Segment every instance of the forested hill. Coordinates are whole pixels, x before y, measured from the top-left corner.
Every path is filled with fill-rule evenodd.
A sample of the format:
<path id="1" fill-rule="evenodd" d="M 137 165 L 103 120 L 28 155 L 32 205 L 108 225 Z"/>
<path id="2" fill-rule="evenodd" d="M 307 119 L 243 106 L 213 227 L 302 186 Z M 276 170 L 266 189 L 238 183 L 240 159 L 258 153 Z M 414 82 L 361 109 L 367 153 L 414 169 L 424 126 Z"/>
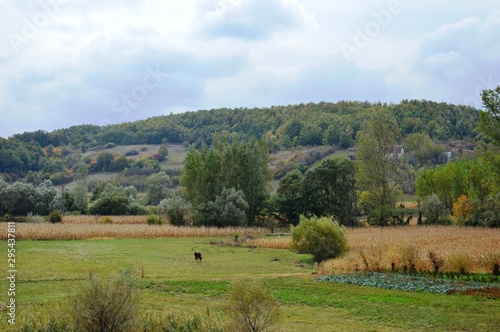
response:
<path id="1" fill-rule="evenodd" d="M 101 127 L 92 125 L 82 125 L 54 131 L 49 133 L 44 131 L 27 132 L 13 136 L 19 140 L 26 143 L 36 141 L 42 147 L 50 145 L 56 147 L 60 145 L 84 148 L 90 148 L 108 143 L 119 145 L 142 144 L 161 144 L 164 138 L 170 143 L 195 143 L 203 141 L 210 144 L 213 134 L 219 132 L 238 133 L 244 138 L 255 136 L 275 140 L 279 148 L 290 145 L 352 144 L 361 125 L 375 110 L 383 109 L 395 115 L 403 134 L 418 133 L 428 133 L 432 139 L 457 139 L 472 138 L 477 135 L 475 130 L 479 117 L 479 111 L 470 107 L 427 101 L 405 100 L 398 104 L 391 104 L 360 102 L 316 103 L 260 108 L 214 109 L 155 117 L 144 120 Z"/>
<path id="2" fill-rule="evenodd" d="M 479 111 L 471 107 L 421 100 L 405 100 L 398 104 L 394 104 L 345 101 L 334 103 L 325 102 L 261 108 L 214 109 L 161 116 L 133 122 L 105 126 L 83 125 L 47 132 L 42 130 L 13 135 L 10 139 L 0 139 L 0 173 L 19 173 L 35 171 L 40 167 L 40 159 L 44 157 L 43 148 L 49 147 L 53 148 L 64 147 L 74 151 L 104 146 L 109 143 L 117 145 L 174 143 L 194 144 L 199 147 L 202 142 L 210 144 L 214 133 L 238 133 L 244 140 L 254 136 L 265 139 L 271 151 L 297 146 L 314 145 L 334 145 L 344 148 L 352 146 L 360 127 L 375 111 L 382 110 L 394 115 L 401 130 L 402 137 L 412 133 L 426 133 L 435 140 L 458 139 L 477 139 L 476 129 L 479 118 Z"/>

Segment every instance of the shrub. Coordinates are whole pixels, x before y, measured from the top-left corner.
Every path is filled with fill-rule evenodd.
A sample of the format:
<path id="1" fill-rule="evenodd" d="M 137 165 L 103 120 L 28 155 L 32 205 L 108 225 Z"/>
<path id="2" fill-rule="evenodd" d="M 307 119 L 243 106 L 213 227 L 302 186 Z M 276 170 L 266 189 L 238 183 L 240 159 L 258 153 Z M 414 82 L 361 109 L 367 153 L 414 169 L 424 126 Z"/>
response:
<path id="1" fill-rule="evenodd" d="M 416 266 L 419 260 L 419 252 L 418 248 L 414 245 L 406 245 L 401 248 L 400 255 L 400 261 L 403 265 L 403 269 L 404 271 L 408 271 L 411 273 L 415 273 L 416 271 Z"/>
<path id="2" fill-rule="evenodd" d="M 132 156 L 139 155 L 139 152 L 138 151 L 134 149 L 134 150 L 127 151 L 125 154 L 125 156 Z"/>
<path id="3" fill-rule="evenodd" d="M 148 225 L 162 225 L 163 223 L 162 219 L 161 217 L 154 214 L 148 216 L 146 221 Z"/>
<path id="4" fill-rule="evenodd" d="M 43 217 L 38 215 L 34 215 L 30 213 L 29 213 L 26 218 L 26 221 L 29 223 L 42 223 L 46 222 L 46 219 Z"/>
<path id="5" fill-rule="evenodd" d="M 441 202 L 436 194 L 429 197 L 423 202 L 422 206 L 422 210 L 423 214 L 426 218 L 425 224 L 450 224 L 451 220 L 449 217 L 449 212 L 446 208 L 444 204 Z"/>
<path id="6" fill-rule="evenodd" d="M 375 245 L 367 248 L 361 248 L 359 254 L 363 262 L 365 270 L 375 272 L 381 272 L 385 265 L 385 259 L 384 255 L 387 251 L 386 247 L 379 245 Z"/>
<path id="7" fill-rule="evenodd" d="M 500 275 L 500 252 L 494 252 L 496 253 L 491 253 L 482 258 L 482 264 L 487 270 L 495 275 Z"/>
<path id="8" fill-rule="evenodd" d="M 446 263 L 445 258 L 440 255 L 435 251 L 433 250 L 429 250 L 428 255 L 428 256 L 430 260 L 433 265 L 434 271 L 435 274 L 439 273 L 439 271 L 445 264 Z"/>
<path id="9" fill-rule="evenodd" d="M 134 281 L 130 271 L 121 271 L 116 277 L 109 281 L 105 282 L 95 277 L 92 277 L 89 284 L 81 289 L 72 299 L 71 308 L 71 314 L 74 320 L 76 326 L 76 330 L 92 332 L 97 331 L 117 332 L 134 330 L 134 323 L 137 315 L 139 300 L 139 294 L 134 288 Z"/>
<path id="10" fill-rule="evenodd" d="M 315 262 L 321 262 L 329 258 L 335 258 L 347 252 L 347 238 L 345 228 L 339 225 L 338 221 L 333 221 L 326 217 L 319 218 L 315 216 L 308 218 L 301 216 L 299 224 L 291 229 L 292 240 L 291 243 L 291 249 L 304 254 L 313 254 Z"/>
<path id="11" fill-rule="evenodd" d="M 99 222 L 102 224 L 112 224 L 113 222 L 113 220 L 109 217 L 105 216 L 107 217 L 105 217 Z"/>
<path id="12" fill-rule="evenodd" d="M 158 208 L 159 212 L 167 217 L 171 225 L 179 226 L 183 226 L 188 223 L 189 217 L 192 213 L 192 205 L 184 200 L 185 199 L 177 195 L 171 197 L 161 201 Z"/>
<path id="13" fill-rule="evenodd" d="M 280 313 L 279 303 L 267 289 L 263 283 L 257 280 L 237 280 L 232 285 L 229 291 L 226 310 L 230 318 L 230 331 L 236 331 L 255 332 L 268 330 L 276 323 Z"/>
<path id="14" fill-rule="evenodd" d="M 56 210 L 53 210 L 48 216 L 49 221 L 52 223 L 61 223 L 62 221 L 62 215 L 60 211 Z"/>

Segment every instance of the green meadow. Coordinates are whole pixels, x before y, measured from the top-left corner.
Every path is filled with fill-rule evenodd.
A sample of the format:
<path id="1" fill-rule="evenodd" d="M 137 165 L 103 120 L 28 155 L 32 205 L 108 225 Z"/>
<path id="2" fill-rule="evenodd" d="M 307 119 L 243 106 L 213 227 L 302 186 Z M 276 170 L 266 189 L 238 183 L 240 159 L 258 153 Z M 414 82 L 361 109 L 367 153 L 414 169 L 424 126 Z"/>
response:
<path id="1" fill-rule="evenodd" d="M 459 294 L 447 295 L 389 290 L 326 282 L 318 282 L 313 279 L 317 276 L 310 256 L 296 254 L 288 250 L 255 248 L 219 245 L 224 239 L 228 244 L 232 238 L 174 238 L 118 240 L 108 239 L 73 241 L 16 241 L 16 316 L 18 323 L 14 328 L 19 328 L 22 321 L 42 318 L 64 310 L 70 297 L 94 274 L 102 278 L 111 277 L 123 268 L 133 268 L 137 276 L 141 295 L 141 309 L 158 312 L 173 311 L 203 314 L 208 312 L 224 316 L 223 309 L 227 292 L 233 280 L 240 278 L 259 278 L 264 280 L 280 303 L 282 312 L 278 327 L 280 331 L 418 331 L 426 330 L 445 331 L 495 331 L 500 325 L 500 302 L 496 299 Z M 9 298 L 7 294 L 8 283 L 4 281 L 0 299 L 3 315 L 0 329 L 9 331 L 5 307 Z M 203 252 L 203 262 L 195 262 L 193 251 Z M 7 253 L 7 243 L 3 240 L 1 245 Z M 7 260 L 1 274 L 6 276 Z"/>

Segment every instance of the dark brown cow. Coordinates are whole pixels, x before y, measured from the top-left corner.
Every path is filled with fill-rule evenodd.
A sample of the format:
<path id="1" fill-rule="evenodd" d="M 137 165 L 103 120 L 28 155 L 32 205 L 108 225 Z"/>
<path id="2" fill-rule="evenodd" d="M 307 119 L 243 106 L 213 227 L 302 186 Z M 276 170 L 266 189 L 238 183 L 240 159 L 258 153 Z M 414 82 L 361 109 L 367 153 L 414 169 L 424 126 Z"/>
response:
<path id="1" fill-rule="evenodd" d="M 194 256 L 196 261 L 199 260 L 201 263 L 202 259 L 202 254 L 199 252 L 194 252 Z"/>

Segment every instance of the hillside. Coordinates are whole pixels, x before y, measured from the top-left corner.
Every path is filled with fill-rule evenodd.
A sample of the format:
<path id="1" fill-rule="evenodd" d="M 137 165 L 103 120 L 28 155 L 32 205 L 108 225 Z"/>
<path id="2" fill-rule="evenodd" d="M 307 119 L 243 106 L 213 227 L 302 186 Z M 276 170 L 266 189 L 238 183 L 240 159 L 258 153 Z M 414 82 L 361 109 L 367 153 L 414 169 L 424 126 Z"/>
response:
<path id="1" fill-rule="evenodd" d="M 210 146 L 214 133 L 237 134 L 245 140 L 254 136 L 265 139 L 271 153 L 308 146 L 332 146 L 339 150 L 344 150 L 354 145 L 357 134 L 363 122 L 370 119 L 375 112 L 382 111 L 394 116 L 401 131 L 400 139 L 401 143 L 408 134 L 425 133 L 434 141 L 445 141 L 449 140 L 468 141 L 473 145 L 480 137 L 476 131 L 479 118 L 479 111 L 471 107 L 421 100 L 405 100 L 398 104 L 393 104 L 343 101 L 335 103 L 325 102 L 261 108 L 215 109 L 156 117 L 138 121 L 101 127 L 93 125 L 83 125 L 57 130 L 50 133 L 42 130 L 17 134 L 8 139 L 0 139 L 0 175 L 9 182 L 28 177 L 27 181 L 46 178 L 65 169 L 74 174 L 74 168 L 82 157 L 91 156 L 107 145 L 116 146 L 110 151 L 119 153 L 126 152 L 127 146 L 134 145 L 140 146 L 158 145 L 166 142 L 181 149 L 181 145 L 198 147 L 205 143 Z M 171 157 L 168 162 L 175 162 Z"/>

